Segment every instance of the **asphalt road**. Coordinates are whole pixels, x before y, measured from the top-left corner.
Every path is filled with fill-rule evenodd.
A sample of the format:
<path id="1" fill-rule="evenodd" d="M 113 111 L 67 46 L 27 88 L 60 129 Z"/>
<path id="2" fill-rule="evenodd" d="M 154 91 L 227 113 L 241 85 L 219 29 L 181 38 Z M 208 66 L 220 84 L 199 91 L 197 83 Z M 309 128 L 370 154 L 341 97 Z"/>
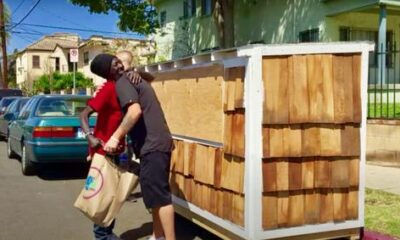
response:
<path id="1" fill-rule="evenodd" d="M 73 207 L 73 203 L 81 190 L 87 173 L 87 165 L 61 165 L 47 166 L 39 171 L 37 176 L 22 176 L 20 161 L 16 159 L 8 159 L 6 153 L 6 143 L 1 140 L 0 145 L 0 240 L 80 240 L 93 239 L 92 224 L 86 217 Z M 140 239 L 146 239 L 150 236 L 152 229 L 151 216 L 144 207 L 139 190 L 135 196 L 139 196 L 137 201 L 127 201 L 118 216 L 114 232 L 123 239 L 129 240 Z M 200 239 L 209 240 L 218 238 L 181 217 L 176 216 L 176 225 L 177 239 Z"/>

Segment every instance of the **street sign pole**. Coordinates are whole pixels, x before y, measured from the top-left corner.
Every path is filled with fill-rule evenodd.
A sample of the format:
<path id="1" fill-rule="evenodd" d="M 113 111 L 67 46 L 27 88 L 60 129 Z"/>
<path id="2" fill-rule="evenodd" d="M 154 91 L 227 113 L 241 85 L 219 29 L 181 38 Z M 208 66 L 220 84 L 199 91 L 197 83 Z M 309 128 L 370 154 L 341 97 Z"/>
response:
<path id="1" fill-rule="evenodd" d="M 78 62 L 79 58 L 78 49 L 70 49 L 70 62 L 74 63 L 73 64 L 73 94 L 76 94 L 76 65 Z"/>
<path id="2" fill-rule="evenodd" d="M 76 93 L 76 64 L 74 61 L 73 66 L 73 91 L 75 95 Z"/>

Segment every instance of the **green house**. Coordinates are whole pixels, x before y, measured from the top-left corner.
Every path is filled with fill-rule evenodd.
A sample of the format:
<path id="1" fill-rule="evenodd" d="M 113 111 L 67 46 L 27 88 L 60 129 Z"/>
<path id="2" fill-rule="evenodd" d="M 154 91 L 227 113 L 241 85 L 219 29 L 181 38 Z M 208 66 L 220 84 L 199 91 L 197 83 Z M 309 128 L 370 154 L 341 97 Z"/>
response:
<path id="1" fill-rule="evenodd" d="M 236 0 L 232 1 L 231 12 L 232 16 L 231 33 L 228 37 L 232 42 L 232 47 L 242 46 L 247 44 L 262 43 L 266 44 L 316 42 L 351 41 L 374 41 L 376 45 L 376 50 L 370 60 L 370 83 L 394 83 L 400 72 L 396 67 L 399 63 L 396 44 L 400 37 L 400 0 Z M 154 38 L 157 44 L 157 61 L 163 61 L 201 53 L 221 48 L 220 39 L 220 29 L 216 23 L 215 0 L 156 0 L 155 4 L 159 14 L 160 28 Z"/>

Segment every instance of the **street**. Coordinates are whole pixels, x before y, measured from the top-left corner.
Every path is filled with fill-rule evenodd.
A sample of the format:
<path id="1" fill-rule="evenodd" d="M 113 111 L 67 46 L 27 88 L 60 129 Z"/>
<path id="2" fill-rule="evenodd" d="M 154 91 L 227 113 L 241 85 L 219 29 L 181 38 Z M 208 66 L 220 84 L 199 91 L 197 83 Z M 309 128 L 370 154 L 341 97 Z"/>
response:
<path id="1" fill-rule="evenodd" d="M 41 240 L 45 239 L 80 240 L 93 239 L 92 224 L 86 217 L 72 206 L 83 185 L 86 175 L 87 167 L 80 165 L 60 165 L 48 166 L 44 169 L 39 171 L 37 176 L 26 177 L 22 175 L 20 162 L 16 159 L 8 159 L 6 155 L 6 144 L 3 140 L 0 144 L 0 240 Z M 131 240 L 136 239 L 146 239 L 150 236 L 152 229 L 151 216 L 145 208 L 139 192 L 134 195 L 139 195 L 137 202 L 131 201 L 126 202 L 118 216 L 114 232 L 123 239 Z M 181 217 L 177 216 L 176 223 L 177 239 L 219 239 L 209 233 Z"/>

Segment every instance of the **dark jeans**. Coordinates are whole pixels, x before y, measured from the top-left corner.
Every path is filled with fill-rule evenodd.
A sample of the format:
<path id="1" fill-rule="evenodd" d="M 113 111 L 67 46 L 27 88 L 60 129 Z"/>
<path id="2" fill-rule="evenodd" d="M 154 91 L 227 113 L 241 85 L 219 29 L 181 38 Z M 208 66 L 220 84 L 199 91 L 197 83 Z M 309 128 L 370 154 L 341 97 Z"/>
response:
<path id="1" fill-rule="evenodd" d="M 114 219 L 110 226 L 106 227 L 102 227 L 98 225 L 94 224 L 93 230 L 95 237 L 96 240 L 108 240 L 109 235 L 111 235 L 112 234 L 115 223 L 115 219 Z"/>

